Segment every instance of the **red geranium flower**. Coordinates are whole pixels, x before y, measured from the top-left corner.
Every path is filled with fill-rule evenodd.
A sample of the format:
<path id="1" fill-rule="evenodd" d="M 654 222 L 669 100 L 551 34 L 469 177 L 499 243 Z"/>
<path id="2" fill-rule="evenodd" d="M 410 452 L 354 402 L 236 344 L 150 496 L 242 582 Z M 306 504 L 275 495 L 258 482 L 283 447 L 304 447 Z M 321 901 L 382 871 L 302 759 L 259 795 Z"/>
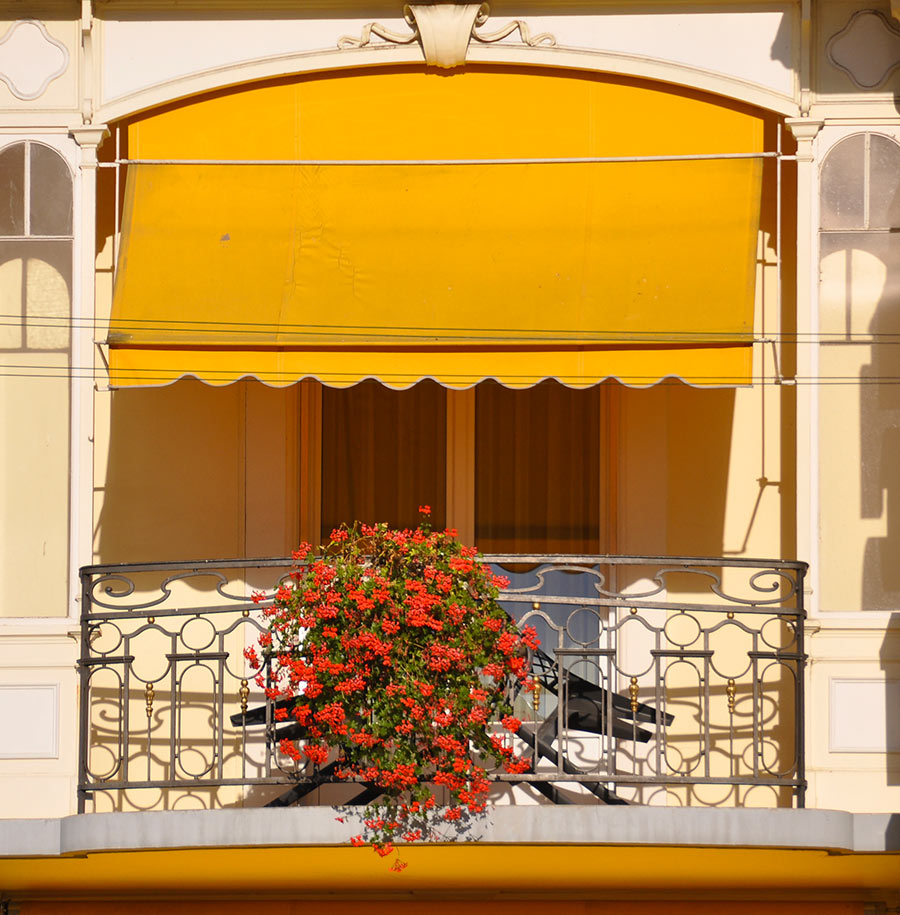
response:
<path id="1" fill-rule="evenodd" d="M 353 845 L 372 844 L 379 855 L 391 855 L 397 840 L 415 841 L 441 835 L 442 824 L 460 822 L 464 809 L 473 814 L 484 810 L 490 782 L 485 765 L 519 773 L 530 768 L 494 732 L 496 722 L 515 732 L 522 723 L 511 714 L 510 695 L 527 682 L 526 650 L 538 646 L 533 628 L 520 634 L 496 599 L 505 581 L 480 562 L 476 549 L 460 545 L 453 531 L 432 532 L 427 520 L 432 508 L 426 504 L 419 507 L 426 519 L 416 530 L 391 530 L 384 524 L 343 526 L 333 531 L 320 557 L 312 559 L 308 543 L 294 551 L 296 566 L 263 613 L 268 629 L 246 655 L 270 701 L 291 701 L 274 715 L 277 721 L 293 718 L 305 731 L 305 739 L 280 741 L 280 749 L 303 779 L 332 757 L 336 777 L 374 783 L 384 790 L 380 798 L 365 809 L 365 832 L 350 839 Z M 438 810 L 433 787 L 440 784 L 450 802 L 446 809 Z M 407 865 L 397 859 L 391 867 L 398 871 Z"/>

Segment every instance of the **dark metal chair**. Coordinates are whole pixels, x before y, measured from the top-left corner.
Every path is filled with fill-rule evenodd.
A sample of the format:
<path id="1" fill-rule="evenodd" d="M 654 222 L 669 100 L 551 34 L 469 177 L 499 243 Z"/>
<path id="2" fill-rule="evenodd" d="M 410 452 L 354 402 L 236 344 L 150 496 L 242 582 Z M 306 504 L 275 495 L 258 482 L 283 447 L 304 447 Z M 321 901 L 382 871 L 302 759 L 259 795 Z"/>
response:
<path id="1" fill-rule="evenodd" d="M 638 722 L 658 725 L 662 719 L 668 725 L 674 720 L 671 714 L 660 715 L 654 707 L 607 690 L 558 665 L 540 649 L 530 652 L 530 674 L 540 682 L 541 688 L 557 697 L 557 707 L 535 727 L 523 722 L 515 734 L 533 750 L 532 773 L 540 757 L 559 767 L 559 754 L 553 745 L 560 733 L 560 701 L 565 705 L 565 727 L 620 740 L 647 743 L 654 732 L 639 726 Z M 335 783 L 334 764 L 330 763 L 315 770 L 313 774 L 266 804 L 270 807 L 291 806 L 324 784 Z M 261 706 L 231 716 L 232 726 L 264 725 L 266 721 L 266 706 Z M 601 782 L 581 782 L 584 788 L 607 804 L 629 804 Z M 574 803 L 551 782 L 527 782 L 556 805 Z M 273 736 L 275 741 L 304 739 L 307 735 L 306 729 L 295 721 L 276 728 Z M 368 804 L 382 792 L 376 785 L 364 784 L 361 791 L 346 803 L 351 806 Z M 573 775 L 583 774 L 582 770 L 563 755 L 562 772 Z M 274 707 L 288 709 L 293 700 L 279 700 Z M 565 700 L 560 700 L 561 684 L 565 692 Z M 560 669 L 566 682 L 560 684 Z"/>

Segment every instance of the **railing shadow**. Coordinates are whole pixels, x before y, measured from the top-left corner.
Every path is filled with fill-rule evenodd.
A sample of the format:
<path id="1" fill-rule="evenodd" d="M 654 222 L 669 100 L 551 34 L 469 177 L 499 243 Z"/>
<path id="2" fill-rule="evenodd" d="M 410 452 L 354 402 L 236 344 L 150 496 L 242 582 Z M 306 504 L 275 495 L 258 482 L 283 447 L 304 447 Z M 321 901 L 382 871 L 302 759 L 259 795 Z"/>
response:
<path id="1" fill-rule="evenodd" d="M 511 579 L 500 600 L 517 623 L 537 625 L 543 648 L 530 656 L 538 690 L 515 697 L 515 711 L 524 727 L 512 741 L 534 758 L 531 771 L 513 776 L 494 771 L 497 803 L 660 803 L 690 806 L 786 806 L 803 803 L 803 564 L 736 559 L 572 556 L 493 556 L 485 558 Z M 111 809 L 175 809 L 182 806 L 263 806 L 288 789 L 298 803 L 342 803 L 352 796 L 354 785 L 330 784 L 311 766 L 301 770 L 280 754 L 272 711 L 244 663 L 243 651 L 264 629 L 250 592 L 278 583 L 291 566 L 287 559 L 87 567 L 83 572 L 80 809 Z"/>

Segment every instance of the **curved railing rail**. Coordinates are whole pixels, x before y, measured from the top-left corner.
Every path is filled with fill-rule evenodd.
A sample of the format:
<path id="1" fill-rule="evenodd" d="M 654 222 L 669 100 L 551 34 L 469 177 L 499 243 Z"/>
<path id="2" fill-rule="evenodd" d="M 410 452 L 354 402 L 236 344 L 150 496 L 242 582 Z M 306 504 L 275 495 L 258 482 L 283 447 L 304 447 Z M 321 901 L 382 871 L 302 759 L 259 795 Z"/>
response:
<path id="1" fill-rule="evenodd" d="M 513 619 L 537 627 L 543 648 L 531 658 L 538 689 L 516 698 L 519 750 L 533 753 L 532 771 L 513 776 L 495 772 L 498 790 L 516 790 L 562 802 L 799 806 L 804 803 L 804 563 L 727 558 L 515 554 L 484 557 L 510 580 L 500 598 Z M 110 809 L 276 802 L 288 787 L 291 801 L 323 787 L 322 772 L 298 770 L 279 752 L 277 723 L 243 658 L 243 648 L 256 640 L 263 627 L 250 593 L 270 590 L 291 570 L 290 558 L 93 565 L 81 569 L 82 590 L 79 809 Z"/>

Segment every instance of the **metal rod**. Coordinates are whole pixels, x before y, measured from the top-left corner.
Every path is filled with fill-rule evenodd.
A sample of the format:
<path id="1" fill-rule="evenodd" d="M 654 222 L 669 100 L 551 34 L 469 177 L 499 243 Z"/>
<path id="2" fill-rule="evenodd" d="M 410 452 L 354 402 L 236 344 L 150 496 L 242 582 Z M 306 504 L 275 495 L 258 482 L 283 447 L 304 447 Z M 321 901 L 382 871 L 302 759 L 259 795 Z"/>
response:
<path id="1" fill-rule="evenodd" d="M 704 757 L 703 764 L 705 777 L 711 777 L 711 748 L 712 744 L 710 704 L 710 682 L 712 670 L 709 656 L 705 656 L 702 661 L 703 665 L 703 718 L 701 751 Z M 705 650 L 709 648 L 709 631 L 703 633 Z"/>
<path id="2" fill-rule="evenodd" d="M 24 144 L 24 170 L 23 179 L 24 191 L 23 212 L 24 234 L 26 237 L 30 236 L 31 224 L 31 141 L 27 139 Z"/>
<path id="3" fill-rule="evenodd" d="M 117 269 L 119 237 L 120 229 L 120 206 L 119 202 L 120 192 L 120 181 L 121 169 L 119 164 L 121 159 L 121 125 L 117 125 L 115 143 L 116 143 L 115 160 L 115 188 L 113 242 L 113 258 L 112 271 L 113 281 L 115 281 Z"/>
<path id="4" fill-rule="evenodd" d="M 629 156 L 545 157 L 530 157 L 451 159 L 237 159 L 117 158 L 113 163 L 99 163 L 99 167 L 113 167 L 119 165 L 175 165 L 208 166 L 226 165 L 253 166 L 455 166 L 558 164 L 585 164 L 690 161 L 779 158 L 780 152 L 764 152 Z"/>
<path id="5" fill-rule="evenodd" d="M 180 758 L 179 750 L 180 730 L 180 697 L 178 688 L 179 684 L 177 674 L 178 662 L 172 662 L 170 666 L 170 700 L 169 704 L 170 722 L 169 772 L 172 778 L 176 778 L 178 762 Z M 178 641 L 179 637 L 177 633 L 171 633 L 171 654 L 176 654 L 178 650 Z"/>
<path id="6" fill-rule="evenodd" d="M 483 554 L 483 562 L 503 564 L 512 563 L 536 564 L 550 563 L 572 565 L 658 565 L 666 568 L 675 567 L 757 567 L 763 569 L 806 569 L 809 564 L 796 560 L 776 560 L 760 558 L 722 557 L 658 556 L 646 554 L 617 555 L 601 554 Z M 82 567 L 84 574 L 93 575 L 120 572 L 191 571 L 199 573 L 212 568 L 225 569 L 252 569 L 282 567 L 289 568 L 297 564 L 290 556 L 262 559 L 210 559 L 131 563 L 117 563 L 89 565 Z"/>
<path id="7" fill-rule="evenodd" d="M 752 779 L 758 779 L 760 774 L 760 766 L 763 710 L 762 709 L 762 699 L 759 688 L 759 659 L 755 655 L 759 647 L 758 633 L 752 633 L 753 653 L 750 658 L 752 690 L 752 764 Z"/>
<path id="8" fill-rule="evenodd" d="M 778 338 L 783 332 L 782 322 L 783 318 L 783 262 L 782 239 L 782 211 L 783 207 L 782 192 L 783 175 L 781 154 L 782 150 L 782 125 L 780 121 L 776 126 L 776 149 L 779 155 L 776 159 L 776 233 L 775 244 L 776 266 L 776 323 L 775 334 Z M 776 379 L 781 377 L 779 362 L 783 363 L 776 348 L 778 344 L 773 341 L 773 354 L 776 370 Z"/>
<path id="9" fill-rule="evenodd" d="M 122 646 L 126 659 L 124 663 L 120 684 L 122 698 L 121 703 L 121 713 L 119 721 L 119 765 L 123 779 L 128 780 L 130 753 L 130 735 L 131 681 L 132 661 L 127 659 L 132 656 L 129 650 L 130 642 L 130 636 L 125 636 Z M 148 742 L 148 757 L 150 750 Z"/>
<path id="10" fill-rule="evenodd" d="M 218 675 L 216 684 L 215 713 L 213 717 L 213 725 L 215 736 L 216 771 L 219 778 L 224 777 L 224 734 L 225 722 L 224 699 L 226 666 L 224 657 L 220 657 L 217 667 Z M 224 650 L 224 633 L 218 638 Z"/>
<path id="11" fill-rule="evenodd" d="M 795 732 L 797 744 L 796 795 L 798 808 L 804 808 L 807 783 L 805 775 L 805 686 L 806 666 L 805 643 L 805 627 L 806 615 L 804 595 L 805 570 L 798 570 L 796 596 L 797 610 L 796 633 L 797 650 L 800 656 L 797 665 L 797 677 L 795 687 Z"/>
<path id="12" fill-rule="evenodd" d="M 80 660 L 79 667 L 80 702 L 79 717 L 79 778 L 82 785 L 88 782 L 88 764 L 90 721 L 90 678 L 91 668 L 83 662 L 89 658 L 91 649 L 89 616 L 90 600 L 90 574 L 82 570 L 80 574 L 81 582 Z M 77 794 L 77 813 L 85 813 L 86 794 L 80 785 Z"/>

